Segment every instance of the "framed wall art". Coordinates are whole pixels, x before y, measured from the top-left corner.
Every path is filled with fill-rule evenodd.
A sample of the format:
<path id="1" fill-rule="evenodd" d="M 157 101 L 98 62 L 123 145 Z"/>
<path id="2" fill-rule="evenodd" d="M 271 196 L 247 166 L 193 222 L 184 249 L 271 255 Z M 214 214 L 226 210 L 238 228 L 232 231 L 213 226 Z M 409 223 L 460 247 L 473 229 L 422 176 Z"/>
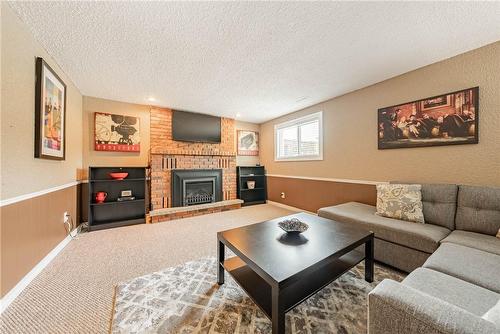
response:
<path id="1" fill-rule="evenodd" d="M 478 129 L 479 95 L 479 87 L 467 89 L 388 107 L 378 109 L 378 149 L 405 148 L 465 144 L 477 144 L 479 140 Z"/>
<path id="2" fill-rule="evenodd" d="M 94 149 L 97 151 L 133 152 L 140 152 L 140 121 L 139 117 L 102 113 L 95 112 L 94 124 L 95 142 Z"/>
<path id="3" fill-rule="evenodd" d="M 36 72 L 35 95 L 35 145 L 34 156 L 38 158 L 58 160 L 65 160 L 65 126 L 66 104 L 66 85 L 42 58 L 37 58 L 35 68 Z"/>
<path id="4" fill-rule="evenodd" d="M 259 156 L 258 138 L 259 133 L 254 131 L 238 130 L 237 133 L 237 145 L 238 155 L 245 156 Z"/>

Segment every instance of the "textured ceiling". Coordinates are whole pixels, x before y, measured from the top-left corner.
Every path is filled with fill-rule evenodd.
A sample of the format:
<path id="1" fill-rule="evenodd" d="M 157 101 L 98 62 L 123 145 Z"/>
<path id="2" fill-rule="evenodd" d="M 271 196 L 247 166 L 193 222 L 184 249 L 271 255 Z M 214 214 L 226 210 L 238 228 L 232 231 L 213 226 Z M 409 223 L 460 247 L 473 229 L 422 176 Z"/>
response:
<path id="1" fill-rule="evenodd" d="M 152 97 L 157 100 L 152 104 L 223 116 L 234 117 L 239 114 L 242 121 L 262 122 L 276 117 L 490 43 L 500 40 L 500 2 L 479 3 L 475 2 L 362 2 L 301 2 L 68 2 L 9 2 L 11 6 L 84 95 L 144 104 Z"/>

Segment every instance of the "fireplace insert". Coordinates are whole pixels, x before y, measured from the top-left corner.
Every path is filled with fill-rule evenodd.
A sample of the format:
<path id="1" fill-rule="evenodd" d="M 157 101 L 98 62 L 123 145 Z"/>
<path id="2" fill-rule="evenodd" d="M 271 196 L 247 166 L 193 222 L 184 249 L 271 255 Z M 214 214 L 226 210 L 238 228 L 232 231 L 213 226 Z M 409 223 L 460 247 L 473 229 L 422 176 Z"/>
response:
<path id="1" fill-rule="evenodd" d="M 222 169 L 196 170 L 189 170 L 174 170 L 172 173 L 172 207 L 186 206 L 221 201 L 222 199 Z"/>

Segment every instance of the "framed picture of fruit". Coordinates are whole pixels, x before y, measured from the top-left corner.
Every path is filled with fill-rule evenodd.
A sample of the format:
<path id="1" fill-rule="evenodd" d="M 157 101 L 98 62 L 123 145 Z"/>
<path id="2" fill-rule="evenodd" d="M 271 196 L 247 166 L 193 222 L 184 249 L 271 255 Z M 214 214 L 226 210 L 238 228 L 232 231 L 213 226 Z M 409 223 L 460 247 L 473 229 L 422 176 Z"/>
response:
<path id="1" fill-rule="evenodd" d="M 467 89 L 383 108 L 378 110 L 378 149 L 384 149 L 405 148 L 448 145 L 469 144 L 477 144 L 479 140 L 478 130 L 479 96 L 479 87 Z"/>

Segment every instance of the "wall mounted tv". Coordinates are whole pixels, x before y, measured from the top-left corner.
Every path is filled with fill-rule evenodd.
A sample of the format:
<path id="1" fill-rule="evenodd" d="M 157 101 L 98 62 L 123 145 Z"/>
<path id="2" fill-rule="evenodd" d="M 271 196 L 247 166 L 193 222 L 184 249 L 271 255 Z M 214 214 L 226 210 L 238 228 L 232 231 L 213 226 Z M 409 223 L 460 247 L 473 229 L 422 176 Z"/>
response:
<path id="1" fill-rule="evenodd" d="M 172 117 L 172 133 L 173 139 L 179 141 L 196 142 L 221 143 L 221 119 L 218 117 L 202 114 L 194 113 L 183 111 L 174 110 Z"/>

